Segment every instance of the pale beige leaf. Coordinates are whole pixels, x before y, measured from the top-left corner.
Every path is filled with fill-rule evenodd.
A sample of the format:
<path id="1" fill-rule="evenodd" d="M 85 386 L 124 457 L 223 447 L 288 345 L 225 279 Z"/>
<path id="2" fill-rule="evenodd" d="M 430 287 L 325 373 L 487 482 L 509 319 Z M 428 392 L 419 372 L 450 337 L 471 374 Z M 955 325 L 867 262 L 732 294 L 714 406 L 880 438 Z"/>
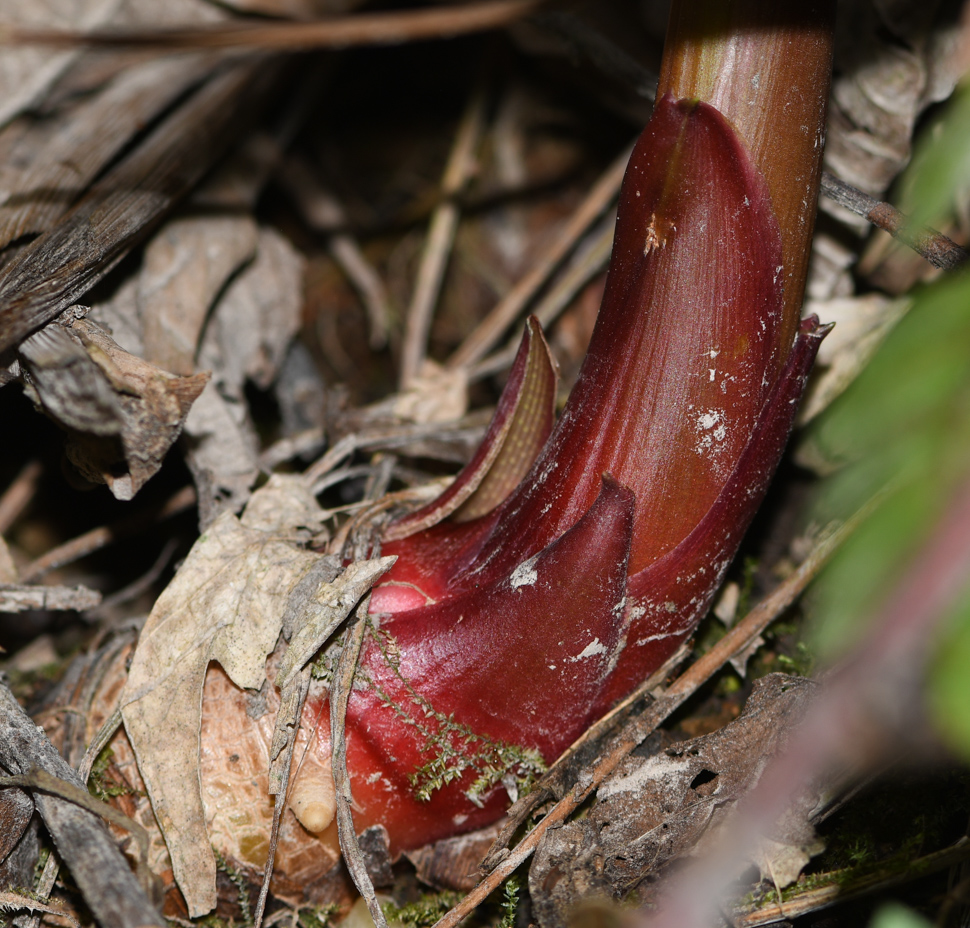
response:
<path id="1" fill-rule="evenodd" d="M 147 246 L 139 284 L 139 301 L 144 328 L 145 359 L 173 373 L 188 375 L 195 371 L 195 361 L 204 324 L 214 301 L 232 275 L 255 255 L 257 243 L 257 226 L 248 216 L 183 216 L 166 224 Z"/>
<path id="2" fill-rule="evenodd" d="M 263 683 L 265 660 L 276 644 L 290 593 L 319 558 L 275 534 L 247 527 L 231 514 L 225 512 L 197 542 L 171 584 L 159 598 L 142 632 L 122 699 L 124 722 L 172 858 L 174 873 L 193 917 L 209 911 L 215 903 L 215 862 L 205 828 L 199 774 L 201 699 L 208 661 L 217 660 L 237 686 L 256 689 Z"/>

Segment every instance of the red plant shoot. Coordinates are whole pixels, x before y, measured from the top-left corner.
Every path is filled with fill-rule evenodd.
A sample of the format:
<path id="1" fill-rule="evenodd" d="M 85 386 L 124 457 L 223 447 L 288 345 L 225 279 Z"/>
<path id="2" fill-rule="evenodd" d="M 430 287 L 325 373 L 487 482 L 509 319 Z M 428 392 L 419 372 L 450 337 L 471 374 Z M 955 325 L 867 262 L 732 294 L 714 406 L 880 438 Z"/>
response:
<path id="1" fill-rule="evenodd" d="M 785 336 L 782 242 L 766 184 L 730 123 L 711 105 L 664 96 L 634 150 L 620 196 L 615 242 L 602 309 L 576 386 L 548 441 L 553 377 L 540 331 L 530 324 L 494 422 L 477 457 L 438 501 L 393 525 L 383 552 L 399 559 L 372 596 L 371 611 L 378 628 L 365 645 L 347 719 L 348 763 L 353 783 L 356 828 L 383 823 L 396 851 L 479 826 L 498 817 L 508 801 L 500 777 L 523 772 L 537 755 L 550 762 L 611 704 L 654 670 L 685 640 L 707 608 L 776 468 L 821 334 L 815 319 L 803 323 L 794 344 Z M 508 474 L 525 474 L 512 491 Z"/>

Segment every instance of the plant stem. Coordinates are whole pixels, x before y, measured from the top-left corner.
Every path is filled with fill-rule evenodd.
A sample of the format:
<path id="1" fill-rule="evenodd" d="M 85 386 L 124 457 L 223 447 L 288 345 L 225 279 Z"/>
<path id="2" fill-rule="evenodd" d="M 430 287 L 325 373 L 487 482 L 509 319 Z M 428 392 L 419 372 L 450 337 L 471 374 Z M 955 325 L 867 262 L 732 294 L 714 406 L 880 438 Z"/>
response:
<path id="1" fill-rule="evenodd" d="M 826 113 L 831 77 L 835 0 L 815 0 L 806 4 L 773 0 L 673 0 L 657 94 L 671 93 L 675 98 L 693 98 L 712 104 L 731 121 L 766 179 L 782 236 L 785 297 L 784 335 L 789 343 L 794 337 L 802 303 L 819 188 Z"/>

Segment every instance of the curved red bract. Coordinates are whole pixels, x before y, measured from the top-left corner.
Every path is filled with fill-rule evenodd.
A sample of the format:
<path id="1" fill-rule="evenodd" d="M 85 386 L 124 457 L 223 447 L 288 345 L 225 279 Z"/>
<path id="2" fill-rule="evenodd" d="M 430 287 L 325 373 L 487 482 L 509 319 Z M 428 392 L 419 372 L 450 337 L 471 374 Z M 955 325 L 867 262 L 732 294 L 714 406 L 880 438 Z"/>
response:
<path id="1" fill-rule="evenodd" d="M 466 745 L 454 724 L 497 742 L 537 751 L 550 762 L 603 711 L 659 666 L 686 639 L 708 606 L 778 464 L 820 337 L 817 321 L 805 323 L 794 345 L 782 344 L 781 240 L 765 184 L 730 125 L 712 106 L 665 97 L 634 149 L 621 192 L 615 240 L 604 299 L 585 363 L 562 415 L 526 477 L 494 511 L 467 523 L 443 522 L 385 545 L 383 552 L 399 558 L 371 599 L 381 632 L 367 643 L 360 664 L 365 684 L 353 691 L 348 712 L 348 755 L 358 828 L 378 822 L 387 826 L 394 849 L 413 847 L 498 818 L 508 802 L 500 785 L 473 803 L 466 794 L 476 777 L 469 770 L 422 802 L 414 797 L 413 773 L 434 757 L 446 737 L 459 756 Z"/>

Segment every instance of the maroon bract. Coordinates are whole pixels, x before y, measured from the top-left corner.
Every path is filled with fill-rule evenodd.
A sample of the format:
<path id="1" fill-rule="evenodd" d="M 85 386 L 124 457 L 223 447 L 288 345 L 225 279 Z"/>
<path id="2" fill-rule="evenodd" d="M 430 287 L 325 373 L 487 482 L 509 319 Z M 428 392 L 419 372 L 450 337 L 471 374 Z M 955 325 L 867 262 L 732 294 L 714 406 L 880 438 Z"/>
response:
<path id="1" fill-rule="evenodd" d="M 814 319 L 804 323 L 794 344 L 784 344 L 781 243 L 767 188 L 730 124 L 711 106 L 664 97 L 636 145 L 621 192 L 613 253 L 602 306 L 586 359 L 562 416 L 549 437 L 554 376 L 538 327 L 531 322 L 493 424 L 477 457 L 438 501 L 393 526 L 382 552 L 399 558 L 372 597 L 371 611 L 379 628 L 366 644 L 348 712 L 348 752 L 358 827 L 383 823 L 398 850 L 484 824 L 500 815 L 507 801 L 500 777 L 526 768 L 535 751 L 549 762 L 609 706 L 660 665 L 690 633 L 707 608 L 766 489 L 788 436 L 799 397 L 823 332 Z"/>

